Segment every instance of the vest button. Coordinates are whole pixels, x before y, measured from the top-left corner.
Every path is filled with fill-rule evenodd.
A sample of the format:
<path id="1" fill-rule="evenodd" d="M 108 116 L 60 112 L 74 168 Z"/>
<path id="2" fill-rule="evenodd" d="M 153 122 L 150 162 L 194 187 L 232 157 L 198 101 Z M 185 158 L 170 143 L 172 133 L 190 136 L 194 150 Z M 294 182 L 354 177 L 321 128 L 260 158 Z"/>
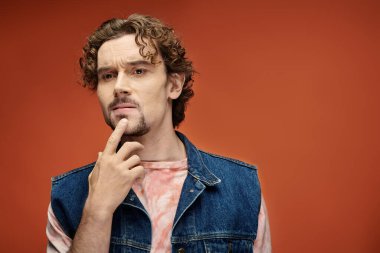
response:
<path id="1" fill-rule="evenodd" d="M 185 253 L 185 249 L 184 248 L 180 248 L 178 251 L 178 253 Z"/>

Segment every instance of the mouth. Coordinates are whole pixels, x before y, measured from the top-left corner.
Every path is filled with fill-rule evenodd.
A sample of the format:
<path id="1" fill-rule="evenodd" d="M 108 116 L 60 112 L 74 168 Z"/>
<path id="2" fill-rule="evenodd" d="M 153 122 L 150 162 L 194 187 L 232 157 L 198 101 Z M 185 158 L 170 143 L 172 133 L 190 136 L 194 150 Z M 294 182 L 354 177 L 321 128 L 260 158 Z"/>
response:
<path id="1" fill-rule="evenodd" d="M 137 107 L 133 104 L 131 103 L 121 103 L 119 104 L 118 104 L 112 107 L 111 109 L 114 111 L 114 110 L 125 109 L 134 109 Z"/>
<path id="2" fill-rule="evenodd" d="M 136 110 L 137 106 L 131 103 L 120 103 L 112 107 L 111 108 L 112 112 L 116 114 L 117 115 L 124 114 L 122 115 L 130 113 Z"/>

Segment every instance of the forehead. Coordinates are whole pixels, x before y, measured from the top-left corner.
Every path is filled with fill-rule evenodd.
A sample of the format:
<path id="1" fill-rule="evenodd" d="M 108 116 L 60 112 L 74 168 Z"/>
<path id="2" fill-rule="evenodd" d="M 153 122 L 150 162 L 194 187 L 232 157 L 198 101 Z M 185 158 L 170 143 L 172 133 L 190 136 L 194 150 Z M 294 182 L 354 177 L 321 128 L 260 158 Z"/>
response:
<path id="1" fill-rule="evenodd" d="M 135 34 L 127 34 L 115 39 L 109 40 L 102 44 L 98 51 L 98 67 L 106 66 L 120 63 L 125 62 L 137 61 L 142 60 L 148 60 L 140 55 L 139 48 L 135 41 Z M 148 51 L 152 52 L 155 50 L 151 47 L 147 45 L 144 49 L 144 53 L 148 52 Z M 158 56 L 160 59 L 161 57 L 159 54 Z"/>

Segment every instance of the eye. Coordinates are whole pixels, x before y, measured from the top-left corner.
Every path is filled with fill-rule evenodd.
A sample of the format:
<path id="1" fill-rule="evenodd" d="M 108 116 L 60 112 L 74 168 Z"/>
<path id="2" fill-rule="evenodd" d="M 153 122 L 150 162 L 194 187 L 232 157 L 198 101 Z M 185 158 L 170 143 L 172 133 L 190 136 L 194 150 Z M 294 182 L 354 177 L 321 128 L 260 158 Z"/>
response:
<path id="1" fill-rule="evenodd" d="M 101 79 L 105 81 L 108 81 L 116 77 L 117 76 L 116 74 L 111 72 L 106 72 L 108 73 L 105 73 L 101 75 Z"/>
<path id="2" fill-rule="evenodd" d="M 135 69 L 133 72 L 133 74 L 138 75 L 142 75 L 147 71 L 145 69 L 139 68 L 140 69 Z"/>
<path id="3" fill-rule="evenodd" d="M 115 77 L 115 74 L 111 73 L 106 73 L 102 75 L 102 79 L 105 80 L 109 80 Z"/>

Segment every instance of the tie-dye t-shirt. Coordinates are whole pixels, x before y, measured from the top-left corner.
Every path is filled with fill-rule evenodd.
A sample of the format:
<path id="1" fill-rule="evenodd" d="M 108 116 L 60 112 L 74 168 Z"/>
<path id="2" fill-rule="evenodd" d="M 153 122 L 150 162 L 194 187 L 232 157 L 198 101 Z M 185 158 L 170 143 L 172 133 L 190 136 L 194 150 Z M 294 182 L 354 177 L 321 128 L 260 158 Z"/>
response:
<path id="1" fill-rule="evenodd" d="M 143 163 L 146 173 L 144 179 L 135 183 L 133 189 L 149 214 L 152 224 L 152 247 L 151 252 L 158 253 L 166 253 L 171 252 L 171 244 L 170 239 L 175 215 L 183 184 L 187 174 L 187 159 L 177 162 L 145 162 Z"/>

